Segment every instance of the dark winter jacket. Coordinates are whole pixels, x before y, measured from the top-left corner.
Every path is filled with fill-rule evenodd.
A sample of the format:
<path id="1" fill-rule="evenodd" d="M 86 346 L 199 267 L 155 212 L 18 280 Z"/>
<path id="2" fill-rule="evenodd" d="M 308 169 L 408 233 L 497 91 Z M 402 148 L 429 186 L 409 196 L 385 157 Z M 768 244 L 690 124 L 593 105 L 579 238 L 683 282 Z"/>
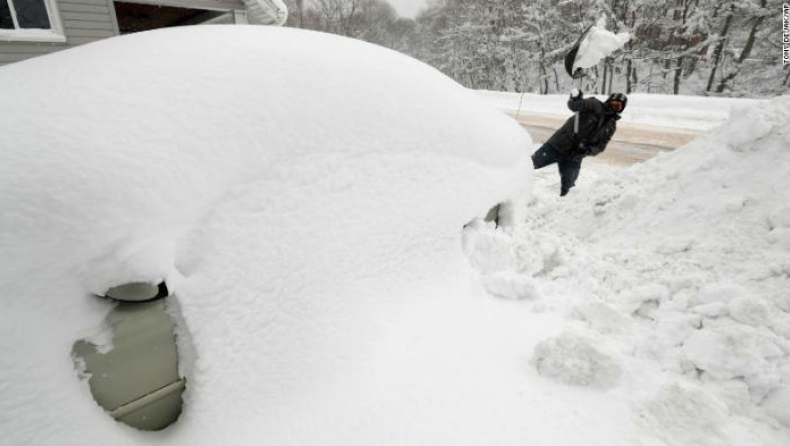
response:
<path id="1" fill-rule="evenodd" d="M 547 142 L 563 156 L 571 158 L 575 156 L 596 155 L 604 151 L 606 146 L 616 130 L 616 121 L 620 119 L 620 115 L 613 111 L 605 104 L 594 98 L 585 99 L 570 99 L 567 107 L 573 111 L 579 111 L 579 127 L 578 135 L 574 135 L 574 125 L 575 115 L 568 119 L 562 127 L 555 132 Z M 584 143 L 589 151 L 580 152 L 578 143 Z"/>

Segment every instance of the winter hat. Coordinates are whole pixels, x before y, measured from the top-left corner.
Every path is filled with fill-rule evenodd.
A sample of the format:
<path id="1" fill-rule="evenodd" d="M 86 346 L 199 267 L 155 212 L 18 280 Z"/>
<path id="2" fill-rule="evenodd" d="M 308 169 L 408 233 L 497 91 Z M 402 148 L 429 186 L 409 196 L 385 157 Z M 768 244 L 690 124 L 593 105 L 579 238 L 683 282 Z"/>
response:
<path id="1" fill-rule="evenodd" d="M 625 94 L 621 93 L 612 93 L 608 98 L 606 101 L 607 103 L 611 101 L 617 101 L 622 103 L 623 105 L 621 112 L 624 111 L 625 108 L 627 104 L 627 97 Z"/>

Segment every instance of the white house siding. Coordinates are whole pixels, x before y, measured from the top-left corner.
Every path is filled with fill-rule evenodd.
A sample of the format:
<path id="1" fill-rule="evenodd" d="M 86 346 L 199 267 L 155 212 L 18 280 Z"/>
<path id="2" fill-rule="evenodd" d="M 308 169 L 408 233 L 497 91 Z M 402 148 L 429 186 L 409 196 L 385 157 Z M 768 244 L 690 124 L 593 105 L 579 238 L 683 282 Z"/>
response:
<path id="1" fill-rule="evenodd" d="M 0 65 L 6 64 L 65 49 L 75 46 L 118 35 L 112 0 L 59 0 L 55 2 L 58 9 L 66 38 L 66 43 L 26 42 L 16 41 L 10 42 L 0 40 Z"/>

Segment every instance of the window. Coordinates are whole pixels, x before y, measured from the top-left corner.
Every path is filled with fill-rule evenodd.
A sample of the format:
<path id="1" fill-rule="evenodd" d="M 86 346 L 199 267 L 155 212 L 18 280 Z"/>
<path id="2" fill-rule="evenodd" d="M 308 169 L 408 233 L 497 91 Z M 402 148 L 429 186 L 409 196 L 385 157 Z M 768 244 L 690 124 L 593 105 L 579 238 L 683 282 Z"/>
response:
<path id="1" fill-rule="evenodd" d="M 47 0 L 0 0 L 0 40 L 43 41 L 65 41 L 54 6 Z"/>
<path id="2" fill-rule="evenodd" d="M 176 321 L 182 318 L 175 296 L 168 297 L 170 291 L 162 281 L 158 286 L 146 283 L 129 283 L 109 289 L 104 296 L 117 301 L 107 315 L 101 331 L 92 336 L 92 340 L 82 339 L 73 344 L 72 355 L 78 376 L 86 381 L 96 403 L 117 421 L 142 430 L 161 430 L 174 423 L 182 413 L 182 394 L 186 389 L 187 379 L 179 373 L 179 345 L 189 342 L 183 329 L 176 343 Z"/>

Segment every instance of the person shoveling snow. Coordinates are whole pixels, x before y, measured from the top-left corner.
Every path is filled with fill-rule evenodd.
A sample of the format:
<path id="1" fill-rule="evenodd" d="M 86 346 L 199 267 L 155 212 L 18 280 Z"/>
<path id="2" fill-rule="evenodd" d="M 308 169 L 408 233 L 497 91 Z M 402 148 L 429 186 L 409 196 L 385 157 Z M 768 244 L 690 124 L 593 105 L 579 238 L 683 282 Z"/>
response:
<path id="1" fill-rule="evenodd" d="M 554 163 L 558 164 L 561 181 L 561 189 L 560 196 L 565 196 L 574 185 L 580 171 L 582 159 L 588 155 L 595 156 L 603 151 L 616 130 L 616 123 L 627 102 L 626 94 L 612 93 L 604 104 L 595 98 L 583 99 L 581 90 L 573 89 L 567 107 L 575 112 L 575 116 L 571 118 L 545 143 L 532 155 L 533 167 L 538 169 Z M 602 17 L 595 26 L 590 26 L 580 37 L 565 57 L 565 68 L 569 75 L 575 79 L 585 76 L 585 69 L 595 66 L 603 59 L 622 47 L 630 38 L 630 34 L 626 33 L 613 34 L 605 29 L 606 17 Z"/>
<path id="2" fill-rule="evenodd" d="M 620 119 L 620 114 L 624 109 L 627 103 L 627 95 L 620 93 L 612 93 L 604 104 L 594 97 L 583 100 L 583 93 L 575 88 L 571 93 L 567 106 L 570 110 L 576 112 L 574 116 L 568 119 L 563 126 L 554 133 L 532 156 L 533 165 L 536 170 L 554 163 L 558 164 L 561 181 L 561 196 L 565 196 L 574 185 L 580 171 L 582 159 L 587 156 L 595 156 L 605 150 L 606 146 L 616 130 L 616 121 Z"/>

